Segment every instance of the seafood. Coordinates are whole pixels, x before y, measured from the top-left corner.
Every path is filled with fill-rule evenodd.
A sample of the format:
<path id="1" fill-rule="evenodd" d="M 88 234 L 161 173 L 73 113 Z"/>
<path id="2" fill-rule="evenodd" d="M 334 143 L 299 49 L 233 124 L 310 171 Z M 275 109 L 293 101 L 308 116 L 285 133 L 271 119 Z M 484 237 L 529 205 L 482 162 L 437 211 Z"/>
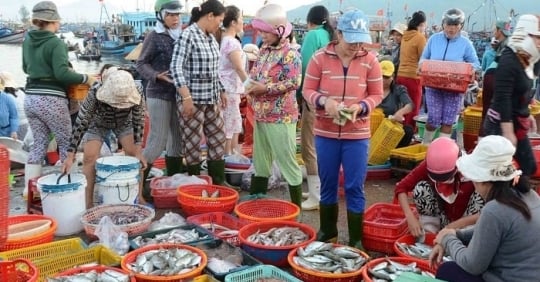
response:
<path id="1" fill-rule="evenodd" d="M 102 217 L 107 216 L 110 218 L 115 225 L 125 225 L 140 222 L 146 219 L 147 217 L 148 216 L 143 213 L 139 213 L 131 211 L 115 211 L 113 212 L 103 213 L 101 217 L 97 217 L 89 221 L 90 224 L 94 224 L 95 225 L 99 224 L 100 221 Z"/>
<path id="2" fill-rule="evenodd" d="M 299 244 L 308 240 L 308 235 L 301 230 L 297 227 L 282 227 L 278 228 L 274 227 L 265 232 L 260 233 L 260 230 L 248 236 L 247 241 L 251 242 L 255 244 L 260 244 L 266 246 L 286 246 Z"/>
<path id="3" fill-rule="evenodd" d="M 113 270 L 108 269 L 100 273 L 94 270 L 87 272 L 80 273 L 72 275 L 61 276 L 52 278 L 47 278 L 46 281 L 49 282 L 126 282 L 130 281 L 129 275 Z"/>
<path id="4" fill-rule="evenodd" d="M 204 251 L 208 258 L 207 268 L 216 274 L 227 273 L 233 269 L 240 267 L 244 265 L 244 257 L 242 253 L 241 249 L 224 242 L 225 241 L 214 241 L 209 243 L 201 244 L 197 246 L 200 250 Z"/>
<path id="5" fill-rule="evenodd" d="M 165 233 L 157 234 L 153 237 L 144 238 L 140 236 L 135 237 L 132 241 L 140 247 L 153 244 L 164 243 L 187 243 L 207 239 L 210 237 L 207 235 L 203 235 L 195 229 L 187 229 L 177 228 Z"/>
<path id="6" fill-rule="evenodd" d="M 208 230 L 219 237 L 228 237 L 238 235 L 238 230 L 233 229 L 210 222 L 211 223 L 208 223 L 200 224 L 200 226 Z"/>
<path id="7" fill-rule="evenodd" d="M 201 197 L 204 198 L 216 198 L 220 197 L 220 191 L 218 190 L 215 191 L 211 194 L 209 194 L 207 190 L 203 189 L 201 192 Z"/>
<path id="8" fill-rule="evenodd" d="M 143 253 L 139 254 L 134 262 L 128 264 L 128 268 L 133 271 L 144 275 L 161 276 L 168 276 L 177 275 L 189 272 L 198 267 L 202 260 L 201 256 L 187 249 L 177 248 L 171 248 L 169 249 L 162 249 L 150 250 Z"/>
<path id="9" fill-rule="evenodd" d="M 424 243 L 417 243 L 410 245 L 412 244 L 401 243 L 397 242 L 399 243 L 396 243 L 398 247 L 402 252 L 407 254 L 411 256 L 426 260 L 428 260 L 429 256 L 433 249 L 433 247 Z M 452 261 L 452 259 L 448 256 L 444 256 L 442 261 Z"/>
<path id="10" fill-rule="evenodd" d="M 297 255 L 293 257 L 293 261 L 299 266 L 314 271 L 339 274 L 340 273 L 348 273 L 358 271 L 368 260 L 356 249 L 346 246 L 335 246 L 331 243 L 327 243 L 315 241 L 306 246 L 297 248 Z"/>
<path id="11" fill-rule="evenodd" d="M 388 258 L 387 257 L 384 261 L 368 269 L 369 274 L 378 281 L 393 281 L 397 279 L 402 273 L 407 272 L 411 272 L 432 278 L 436 278 L 432 273 L 422 270 L 416 266 L 416 261 L 406 265 L 396 262 Z"/>

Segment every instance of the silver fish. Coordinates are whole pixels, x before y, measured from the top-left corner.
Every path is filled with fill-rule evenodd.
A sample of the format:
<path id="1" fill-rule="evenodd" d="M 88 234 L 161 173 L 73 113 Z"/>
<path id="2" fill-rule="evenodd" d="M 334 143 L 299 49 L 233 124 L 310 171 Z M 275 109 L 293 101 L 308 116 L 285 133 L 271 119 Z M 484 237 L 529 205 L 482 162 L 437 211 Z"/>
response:
<path id="1" fill-rule="evenodd" d="M 338 274 L 339 273 L 348 273 L 357 271 L 366 263 L 367 259 L 357 250 L 351 247 L 343 246 L 334 247 L 333 244 L 315 241 L 309 244 L 304 248 L 300 247 L 293 259 L 294 262 L 301 267 L 315 271 Z"/>
<path id="2" fill-rule="evenodd" d="M 415 262 L 408 264 L 403 264 L 392 260 L 387 257 L 384 261 L 372 267 L 367 269 L 370 275 L 374 281 L 393 281 L 397 279 L 401 274 L 407 272 L 411 272 L 434 278 L 433 274 L 426 271 L 423 271 L 417 267 Z"/>
<path id="3" fill-rule="evenodd" d="M 188 243 L 206 239 L 208 239 L 208 235 L 203 235 L 195 229 L 185 229 L 178 228 L 169 231 L 165 233 L 159 234 L 154 235 L 154 237 L 146 237 L 138 236 L 131 241 L 140 247 L 141 247 L 153 244 L 166 243 Z"/>
<path id="4" fill-rule="evenodd" d="M 275 227 L 270 229 L 265 232 L 261 232 L 258 230 L 254 233 L 248 236 L 247 241 L 257 244 L 261 244 L 267 246 L 283 246 L 296 245 L 304 242 L 309 239 L 307 233 L 306 235 L 303 231 L 296 227 L 283 227 L 277 228 Z"/>
<path id="5" fill-rule="evenodd" d="M 172 248 L 168 249 L 163 249 L 147 251 L 138 255 L 134 263 L 128 264 L 128 268 L 134 272 L 158 276 L 170 276 L 188 272 L 200 265 L 202 258 L 198 254 L 186 249 L 178 248 Z M 136 262 L 139 260 L 143 261 L 145 260 L 140 258 L 138 258 L 144 256 L 146 260 L 142 266 Z"/>

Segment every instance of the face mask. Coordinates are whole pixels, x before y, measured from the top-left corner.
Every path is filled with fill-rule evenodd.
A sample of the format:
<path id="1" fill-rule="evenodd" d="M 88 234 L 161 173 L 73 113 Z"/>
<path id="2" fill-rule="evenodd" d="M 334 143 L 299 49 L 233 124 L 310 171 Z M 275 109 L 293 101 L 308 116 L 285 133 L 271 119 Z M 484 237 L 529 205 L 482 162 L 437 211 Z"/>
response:
<path id="1" fill-rule="evenodd" d="M 442 199 L 446 202 L 450 204 L 454 203 L 457 197 L 458 193 L 457 194 L 457 189 L 455 189 L 456 183 L 436 182 L 434 182 L 434 185 L 437 192 Z"/>

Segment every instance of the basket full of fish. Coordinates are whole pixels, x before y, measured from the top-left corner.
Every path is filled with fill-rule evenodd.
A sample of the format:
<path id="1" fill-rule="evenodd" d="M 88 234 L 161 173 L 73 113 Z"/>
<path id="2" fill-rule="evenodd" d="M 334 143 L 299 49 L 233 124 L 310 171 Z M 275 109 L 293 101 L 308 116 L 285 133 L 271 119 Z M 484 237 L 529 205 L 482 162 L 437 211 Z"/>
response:
<path id="1" fill-rule="evenodd" d="M 230 214 L 221 212 L 216 212 L 212 213 L 208 213 L 191 216 L 187 218 L 187 221 L 202 227 L 211 232 L 217 238 L 225 240 L 232 245 L 239 246 L 240 242 L 238 236 L 238 232 L 241 228 L 249 223 Z"/>
<path id="2" fill-rule="evenodd" d="M 109 205 L 100 205 L 87 210 L 82 216 L 81 221 L 84 227 L 86 234 L 91 238 L 96 238 L 95 231 L 102 217 L 107 216 L 113 221 L 113 223 L 130 236 L 133 236 L 145 232 L 148 228 L 155 216 L 155 212 L 154 209 L 142 205 L 134 204 L 111 204 Z"/>
<path id="3" fill-rule="evenodd" d="M 309 225 L 291 221 L 265 221 L 259 222 L 251 223 L 241 228 L 238 235 L 241 243 L 241 247 L 249 254 L 264 263 L 277 266 L 288 266 L 287 257 L 290 251 L 296 248 L 304 246 L 314 241 L 316 236 L 315 230 Z"/>
<path id="4" fill-rule="evenodd" d="M 405 235 L 396 240 L 394 244 L 394 249 L 398 255 L 398 256 L 403 257 L 414 258 L 428 261 L 429 257 L 434 245 L 434 241 L 436 234 L 431 233 L 427 233 L 423 236 L 423 240 L 419 240 L 410 234 Z"/>
<path id="5" fill-rule="evenodd" d="M 362 273 L 362 267 L 369 261 L 369 256 L 365 253 L 355 248 L 342 245 L 317 241 L 313 241 L 305 246 L 296 248 L 290 252 L 287 258 L 295 276 L 304 281 L 323 282 L 339 281 L 342 282 L 353 282 L 360 281 Z"/>
<path id="6" fill-rule="evenodd" d="M 59 273 L 53 277 L 46 278 L 46 282 L 70 282 L 74 281 L 97 282 L 134 282 L 136 281 L 135 277 L 130 276 L 128 272 L 118 268 L 101 265 L 96 266 L 79 267 L 67 270 L 63 272 Z"/>
<path id="7" fill-rule="evenodd" d="M 428 262 L 412 258 L 396 257 L 387 257 L 385 258 L 380 258 L 369 261 L 362 270 L 362 275 L 364 282 L 381 281 L 393 281 L 405 273 L 414 273 L 430 278 L 436 278 L 429 266 Z"/>
<path id="8" fill-rule="evenodd" d="M 143 247 L 128 253 L 123 258 L 121 262 L 122 269 L 128 272 L 136 277 L 136 281 L 141 282 L 163 281 L 174 282 L 182 281 L 199 276 L 207 264 L 207 256 L 203 251 L 191 246 L 180 244 L 156 244 Z"/>
<path id="9" fill-rule="evenodd" d="M 129 239 L 131 249 L 137 249 L 148 245 L 166 243 L 178 243 L 183 244 L 190 243 L 194 243 L 207 240 L 213 240 L 213 238 L 206 229 L 191 224 L 146 232 Z"/>
<path id="10" fill-rule="evenodd" d="M 228 213 L 232 212 L 239 198 L 239 194 L 235 189 L 217 185 L 195 184 L 191 185 L 185 185 L 178 188 L 177 199 L 183 212 L 188 216 L 212 212 L 224 212 Z"/>

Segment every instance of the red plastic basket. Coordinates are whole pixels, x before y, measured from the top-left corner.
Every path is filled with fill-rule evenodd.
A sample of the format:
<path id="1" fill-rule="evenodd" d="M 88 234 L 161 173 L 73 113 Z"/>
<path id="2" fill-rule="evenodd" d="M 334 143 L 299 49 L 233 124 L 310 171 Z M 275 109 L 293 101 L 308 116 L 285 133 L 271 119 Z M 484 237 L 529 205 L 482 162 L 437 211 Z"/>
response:
<path id="1" fill-rule="evenodd" d="M 3 248 L 7 240 L 8 230 L 8 226 L 9 204 L 10 196 L 9 181 L 10 167 L 9 152 L 4 145 L 0 145 L 0 248 Z"/>
<path id="2" fill-rule="evenodd" d="M 0 251 L 5 251 L 18 249 L 37 245 L 52 242 L 54 238 L 54 234 L 57 228 L 57 221 L 53 218 L 48 216 L 42 215 L 18 215 L 16 216 L 12 216 L 7 218 L 8 225 L 11 225 L 30 221 L 39 220 L 51 220 L 51 225 L 49 229 L 44 232 L 27 238 L 13 239 L 8 239 L 4 245 L 4 246 L 0 248 Z"/>
<path id="3" fill-rule="evenodd" d="M 37 281 L 39 274 L 38 269 L 29 261 L 25 259 L 15 259 L 17 260 L 0 262 L 0 281 L 19 282 L 32 282 Z"/>
<path id="4" fill-rule="evenodd" d="M 395 238 L 384 238 L 376 236 L 363 234 L 362 243 L 365 249 L 371 251 L 383 253 L 387 255 L 395 255 L 394 244 L 399 237 L 403 236 L 408 233 L 404 233 L 399 235 Z"/>
<path id="5" fill-rule="evenodd" d="M 153 199 L 155 208 L 176 208 L 180 206 L 177 199 L 177 187 L 157 188 L 157 182 L 162 179 L 167 177 L 156 177 L 151 180 L 150 185 L 151 191 L 151 195 Z M 196 176 L 204 180 L 209 184 L 212 184 L 212 177 L 205 175 L 200 175 Z"/>
<path id="6" fill-rule="evenodd" d="M 122 273 L 128 275 L 130 275 L 130 273 L 124 270 L 119 268 L 101 265 L 96 266 L 80 267 L 79 267 L 67 270 L 62 272 L 55 275 L 55 277 L 66 276 L 75 275 L 80 273 L 84 273 L 92 271 L 96 271 L 97 273 L 101 273 L 107 270 L 111 270 Z M 132 282 L 136 282 L 136 281 L 135 277 L 131 277 L 130 280 Z"/>
<path id="7" fill-rule="evenodd" d="M 411 263 L 416 262 L 416 267 L 420 268 L 423 272 L 424 271 L 434 274 L 428 263 L 422 260 L 414 259 L 410 258 L 396 257 L 388 257 L 386 258 L 380 258 L 374 259 L 368 262 L 362 269 L 362 277 L 364 282 L 371 282 L 373 281 L 370 274 L 369 275 L 368 269 L 373 267 L 380 263 L 384 262 L 387 258 L 398 263 L 407 265 Z"/>
<path id="8" fill-rule="evenodd" d="M 407 222 L 404 214 L 400 206 L 401 205 L 386 203 L 377 203 L 370 206 L 366 211 L 364 217 L 364 228 L 363 226 L 364 235 L 372 236 L 373 237 L 397 239 L 402 235 L 407 232 L 408 228 Z M 415 208 L 413 208 L 413 213 L 417 213 Z"/>
<path id="9" fill-rule="evenodd" d="M 298 278 L 303 281 L 318 282 L 356 282 L 360 281 L 361 276 L 363 267 L 359 268 L 358 270 L 353 272 L 336 274 L 332 273 L 327 273 L 310 270 L 305 268 L 301 267 L 294 262 L 293 257 L 296 255 L 298 248 L 296 248 L 290 252 L 287 258 L 288 262 L 292 268 L 294 275 Z M 368 260 L 370 259 L 369 255 L 362 251 L 358 250 L 356 251 Z M 342 246 L 338 244 L 334 244 L 335 247 Z"/>
<path id="10" fill-rule="evenodd" d="M 188 222 L 193 224 L 200 225 L 212 223 L 232 230 L 239 230 L 250 222 L 246 221 L 235 217 L 230 214 L 222 212 L 215 212 L 213 213 L 208 213 L 190 216 L 187 219 Z M 217 230 L 212 234 L 220 239 L 224 240 L 233 245 L 238 246 L 240 245 L 240 241 L 238 235 L 227 235 L 229 236 L 217 235 L 223 230 Z"/>
<path id="11" fill-rule="evenodd" d="M 126 271 L 135 276 L 137 282 L 146 282 L 161 281 L 176 282 L 187 281 L 200 275 L 207 264 L 207 257 L 205 253 L 201 250 L 197 248 L 191 246 L 180 244 L 156 244 L 140 248 L 130 252 L 123 257 L 121 263 L 122 269 Z M 145 275 L 138 273 L 133 272 L 129 269 L 127 265 L 134 262 L 138 255 L 148 251 L 162 249 L 169 249 L 171 248 L 177 248 L 186 249 L 199 255 L 202 259 L 198 267 L 186 273 L 178 275 L 168 276 L 161 276 Z"/>
<path id="12" fill-rule="evenodd" d="M 240 218 L 250 222 L 273 221 L 280 220 L 295 221 L 300 212 L 300 208 L 296 205 L 288 201 L 273 199 L 256 199 L 238 203 L 234 209 L 235 214 Z"/>
<path id="13" fill-rule="evenodd" d="M 287 266 L 288 262 L 287 257 L 290 252 L 296 248 L 307 245 L 315 240 L 316 236 L 316 231 L 311 226 L 293 221 L 274 220 L 274 221 L 255 222 L 247 225 L 240 229 L 238 236 L 240 240 L 242 248 L 246 252 L 262 262 L 262 263 L 277 266 Z M 279 228 L 281 227 L 296 227 L 308 235 L 308 240 L 295 245 L 279 246 L 266 246 L 253 243 L 247 240 L 249 236 L 257 232 L 263 233 L 273 228 Z"/>
<path id="14" fill-rule="evenodd" d="M 153 165 L 153 167 L 157 168 L 162 170 L 166 168 L 165 158 L 164 157 L 160 157 L 156 159 L 152 165 Z"/>
<path id="15" fill-rule="evenodd" d="M 211 212 L 224 212 L 228 213 L 232 212 L 239 198 L 239 194 L 236 190 L 224 186 L 196 184 L 197 185 L 187 185 L 177 188 L 178 194 L 177 200 L 185 214 L 189 216 Z M 203 190 L 206 190 L 210 194 L 214 193 L 218 189 L 220 196 L 216 198 L 204 197 L 201 195 Z"/>
<path id="16" fill-rule="evenodd" d="M 394 250 L 396 254 L 400 257 L 412 258 L 421 260 L 425 261 L 429 261 L 424 259 L 423 259 L 416 257 L 410 255 L 401 251 L 402 250 L 398 247 L 398 243 L 405 243 L 411 245 L 415 243 L 416 242 L 416 238 L 410 234 L 407 234 L 397 239 L 394 244 Z M 437 234 L 430 233 L 426 233 L 425 236 L 425 241 L 424 243 L 430 246 L 434 246 L 434 242 L 436 235 Z"/>

